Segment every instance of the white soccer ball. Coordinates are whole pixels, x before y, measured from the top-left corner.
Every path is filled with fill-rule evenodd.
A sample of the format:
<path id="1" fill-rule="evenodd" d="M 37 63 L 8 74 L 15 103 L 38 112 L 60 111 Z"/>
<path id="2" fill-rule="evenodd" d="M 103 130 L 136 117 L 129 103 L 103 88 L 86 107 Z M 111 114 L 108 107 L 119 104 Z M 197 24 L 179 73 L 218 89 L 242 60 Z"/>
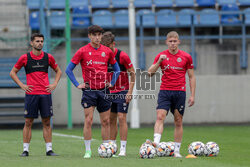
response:
<path id="1" fill-rule="evenodd" d="M 192 142 L 189 146 L 188 149 L 188 153 L 191 154 L 192 154 L 196 156 L 200 156 L 204 155 L 204 150 L 205 146 L 202 142 L 198 141 L 194 141 L 196 142 Z"/>
<path id="2" fill-rule="evenodd" d="M 117 152 L 117 144 L 114 142 L 110 141 L 109 144 L 111 145 L 113 149 L 112 150 L 113 154 L 116 154 Z"/>
<path id="3" fill-rule="evenodd" d="M 141 158 L 145 159 L 154 158 L 156 154 L 156 150 L 155 147 L 154 147 L 151 145 L 147 144 L 143 144 L 140 148 L 139 153 Z"/>
<path id="4" fill-rule="evenodd" d="M 163 142 L 159 143 L 159 144 L 157 148 L 156 147 L 157 153 L 157 155 L 160 157 L 166 156 L 166 151 L 167 153 L 168 146 L 166 142 Z"/>
<path id="5" fill-rule="evenodd" d="M 217 156 L 219 153 L 219 147 L 217 143 L 213 142 L 208 142 L 208 144 L 207 142 L 205 146 L 204 153 L 205 155 L 210 157 L 215 156 Z"/>
<path id="6" fill-rule="evenodd" d="M 104 158 L 108 158 L 112 157 L 113 153 L 113 149 L 111 145 L 108 143 L 102 143 L 98 148 L 98 153 L 100 157 Z"/>
<path id="7" fill-rule="evenodd" d="M 166 156 L 174 156 L 175 144 L 174 142 L 170 141 L 168 142 L 166 142 L 166 147 L 167 145 L 166 152 Z"/>

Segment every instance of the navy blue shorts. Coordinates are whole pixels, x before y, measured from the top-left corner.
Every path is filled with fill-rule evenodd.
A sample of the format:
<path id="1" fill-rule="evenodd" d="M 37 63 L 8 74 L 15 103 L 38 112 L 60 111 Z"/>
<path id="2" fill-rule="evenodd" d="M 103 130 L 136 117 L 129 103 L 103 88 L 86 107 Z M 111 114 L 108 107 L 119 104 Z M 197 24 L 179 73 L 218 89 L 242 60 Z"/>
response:
<path id="1" fill-rule="evenodd" d="M 38 118 L 38 109 L 40 112 L 40 114 L 42 118 L 50 117 L 53 116 L 53 112 L 52 101 L 51 95 L 27 95 L 26 93 L 25 100 L 25 106 L 24 117 L 27 118 Z"/>
<path id="2" fill-rule="evenodd" d="M 128 93 L 127 89 L 126 91 L 123 91 L 115 93 L 111 93 L 110 97 L 112 102 L 111 108 L 111 112 L 116 113 L 120 112 L 123 113 L 128 113 L 128 110 L 129 104 L 126 103 L 126 94 Z"/>
<path id="3" fill-rule="evenodd" d="M 173 115 L 176 108 L 182 116 L 183 115 L 185 110 L 185 109 L 186 91 L 174 91 L 164 90 L 160 90 L 158 97 L 158 104 L 157 109 L 166 109 L 164 110 L 168 111 L 170 110 Z"/>
<path id="4" fill-rule="evenodd" d="M 101 113 L 107 111 L 111 108 L 111 102 L 109 98 L 108 99 L 107 94 L 110 94 L 109 89 L 97 90 L 83 89 L 81 104 L 82 104 L 83 108 L 88 108 L 92 106 L 96 106 L 99 113 Z"/>

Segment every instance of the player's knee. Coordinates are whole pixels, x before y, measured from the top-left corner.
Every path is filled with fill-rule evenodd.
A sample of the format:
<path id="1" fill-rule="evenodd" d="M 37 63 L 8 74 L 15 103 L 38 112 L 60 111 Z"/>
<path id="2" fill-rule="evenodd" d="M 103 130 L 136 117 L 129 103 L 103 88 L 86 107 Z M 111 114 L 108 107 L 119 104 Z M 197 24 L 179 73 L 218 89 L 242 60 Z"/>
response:
<path id="1" fill-rule="evenodd" d="M 92 126 L 93 118 L 94 117 L 88 117 L 86 118 L 85 119 L 85 126 L 90 127 Z"/>
<path id="2" fill-rule="evenodd" d="M 25 127 L 30 128 L 32 127 L 33 121 L 31 120 L 25 120 Z"/>
<path id="3" fill-rule="evenodd" d="M 102 123 L 102 127 L 109 127 L 110 123 L 110 119 L 109 118 L 105 118 L 104 120 L 103 118 L 101 125 Z"/>
<path id="4" fill-rule="evenodd" d="M 122 114 L 118 115 L 119 123 L 126 123 L 126 116 L 124 115 L 120 115 Z"/>
<path id="5" fill-rule="evenodd" d="M 110 125 L 112 126 L 116 126 L 117 124 L 117 119 L 114 119 L 110 118 Z"/>
<path id="6" fill-rule="evenodd" d="M 50 128 L 50 123 L 51 122 L 47 121 L 43 123 L 43 127 L 46 128 Z"/>
<path id="7" fill-rule="evenodd" d="M 175 126 L 178 127 L 182 127 L 182 119 L 180 118 L 175 118 Z"/>
<path id="8" fill-rule="evenodd" d="M 164 121 L 165 117 L 165 115 L 161 114 L 157 114 L 157 121 Z"/>

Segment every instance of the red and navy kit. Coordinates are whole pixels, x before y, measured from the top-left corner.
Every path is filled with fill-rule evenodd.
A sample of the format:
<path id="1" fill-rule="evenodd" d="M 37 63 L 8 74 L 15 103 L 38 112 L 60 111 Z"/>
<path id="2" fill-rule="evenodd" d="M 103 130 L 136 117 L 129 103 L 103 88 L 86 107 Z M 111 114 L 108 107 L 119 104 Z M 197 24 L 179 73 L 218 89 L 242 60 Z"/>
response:
<path id="1" fill-rule="evenodd" d="M 32 85 L 32 92 L 28 93 L 26 91 L 26 94 L 35 95 L 39 95 L 43 94 L 47 95 L 52 94 L 46 91 L 46 86 L 50 85 L 49 84 L 48 72 L 48 67 L 45 68 L 41 68 L 41 70 L 34 71 L 30 70 L 28 71 L 30 72 L 26 73 L 26 77 L 27 85 Z M 29 52 L 30 58 L 30 62 L 33 63 L 33 67 L 41 67 L 43 66 L 40 62 L 39 60 L 45 60 L 43 62 L 45 62 L 44 66 L 50 66 L 51 68 L 56 69 L 57 67 L 56 61 L 55 60 L 53 56 L 49 54 L 47 54 L 48 56 L 49 57 L 45 58 L 44 53 L 45 52 L 41 52 L 41 54 L 37 56 L 35 55 L 31 52 Z M 18 69 L 21 69 L 23 66 L 24 68 L 27 66 L 28 58 L 28 54 L 25 54 L 21 56 L 17 62 L 14 67 Z M 46 61 L 45 59 L 48 59 L 46 65 Z M 47 69 L 47 71 L 43 70 L 46 69 Z"/>
<path id="2" fill-rule="evenodd" d="M 185 110 L 186 90 L 186 84 L 185 75 L 188 69 L 193 69 L 193 64 L 191 55 L 181 50 L 180 50 L 174 55 L 169 52 L 169 49 L 158 54 L 155 59 L 153 64 L 156 64 L 159 59 L 160 55 L 166 55 L 166 59 L 161 62 L 160 66 L 163 74 L 162 78 L 162 82 L 160 87 L 160 91 L 158 95 L 158 104 L 157 109 L 163 109 L 167 111 L 171 110 L 170 111 L 174 114 L 174 110 L 177 109 L 181 115 L 183 115 Z"/>
<path id="3" fill-rule="evenodd" d="M 110 96 L 112 103 L 111 108 L 111 112 L 117 113 L 118 112 L 125 113 L 129 112 L 128 111 L 129 104 L 126 103 L 126 94 L 128 93 L 129 87 L 129 80 L 127 70 L 128 69 L 132 67 L 133 67 L 133 65 L 129 57 L 126 53 L 115 48 L 115 52 L 114 53 L 117 61 L 120 67 L 121 72 L 117 80 L 115 85 L 111 88 L 110 89 L 111 94 Z M 112 77 L 113 73 L 111 71 L 108 75 L 109 79 L 108 80 L 110 81 Z"/>
<path id="4" fill-rule="evenodd" d="M 167 58 L 161 62 L 160 66 L 163 74 L 162 79 L 161 78 L 162 82 L 160 88 L 160 90 L 171 90 L 186 91 L 186 84 L 185 75 L 187 70 L 189 69 L 193 69 L 193 63 L 191 55 L 181 50 L 179 50 L 177 54 L 173 55 L 168 51 L 170 50 L 167 50 L 160 53 L 156 56 L 153 64 L 156 64 L 161 54 L 162 55 L 166 55 Z"/>
<path id="5" fill-rule="evenodd" d="M 51 93 L 46 91 L 46 86 L 50 85 L 49 84 L 48 71 L 49 66 L 53 68 L 54 70 L 58 67 L 53 56 L 44 52 L 41 52 L 41 54 L 37 56 L 35 55 L 31 52 L 21 56 L 17 62 L 14 67 L 18 69 L 25 68 L 27 84 L 28 85 L 32 86 L 32 91 L 28 93 L 26 91 L 25 100 L 24 118 L 37 118 L 38 116 L 38 111 L 40 111 L 41 117 L 44 118 L 53 116 L 53 109 L 52 104 Z"/>
<path id="6" fill-rule="evenodd" d="M 90 43 L 89 44 L 79 49 L 75 54 L 71 60 L 72 63 L 76 64 L 76 65 L 80 63 L 81 64 L 82 72 L 82 76 L 84 80 L 85 83 L 88 83 L 91 89 L 95 89 L 99 90 L 100 89 L 104 89 L 105 87 L 107 71 L 108 64 L 115 64 L 116 62 L 113 52 L 107 47 L 102 45 L 98 48 L 97 49 L 92 47 Z"/>
<path id="7" fill-rule="evenodd" d="M 110 92 L 113 93 L 122 92 L 120 91 L 128 90 L 129 88 L 129 80 L 127 70 L 128 69 L 132 67 L 133 67 L 133 65 L 128 55 L 124 52 L 119 50 L 119 56 L 117 54 L 118 53 L 118 49 L 116 47 L 115 50 L 114 54 L 116 55 L 116 60 L 119 57 L 119 60 L 117 60 L 118 63 L 120 67 L 121 71 L 119 76 L 115 84 L 111 89 L 110 87 Z M 109 79 L 107 80 L 111 81 L 111 80 L 113 73 L 109 73 Z"/>

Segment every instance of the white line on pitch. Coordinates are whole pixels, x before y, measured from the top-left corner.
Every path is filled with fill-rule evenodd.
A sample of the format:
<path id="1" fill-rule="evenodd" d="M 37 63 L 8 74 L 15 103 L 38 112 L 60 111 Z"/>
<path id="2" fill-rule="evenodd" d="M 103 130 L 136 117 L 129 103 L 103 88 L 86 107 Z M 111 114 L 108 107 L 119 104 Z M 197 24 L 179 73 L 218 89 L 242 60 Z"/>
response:
<path id="1" fill-rule="evenodd" d="M 59 133 L 53 133 L 55 132 L 51 133 L 55 136 L 66 137 L 70 138 L 74 138 L 84 140 L 84 137 L 72 135 L 63 134 Z M 93 139 L 91 140 L 95 140 L 97 139 Z"/>

